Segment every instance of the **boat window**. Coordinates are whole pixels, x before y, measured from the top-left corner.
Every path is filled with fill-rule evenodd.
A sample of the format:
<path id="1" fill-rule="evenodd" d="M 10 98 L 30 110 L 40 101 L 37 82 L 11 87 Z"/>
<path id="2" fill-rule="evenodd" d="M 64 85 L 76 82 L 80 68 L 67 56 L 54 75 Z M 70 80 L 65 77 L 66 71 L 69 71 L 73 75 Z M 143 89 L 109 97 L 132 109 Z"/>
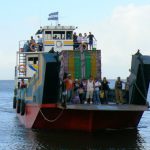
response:
<path id="1" fill-rule="evenodd" d="M 52 38 L 52 34 L 51 33 L 53 32 L 49 31 L 45 31 L 44 39 L 47 40 L 51 40 Z"/>
<path id="2" fill-rule="evenodd" d="M 73 36 L 72 31 L 67 31 L 66 34 L 66 39 L 73 39 Z"/>
<path id="3" fill-rule="evenodd" d="M 53 31 L 53 39 L 55 40 L 58 39 L 56 40 L 61 39 L 65 39 L 65 31 Z"/>
<path id="4" fill-rule="evenodd" d="M 38 64 L 38 58 L 36 57 L 29 57 L 28 59 L 28 63 L 31 64 Z"/>

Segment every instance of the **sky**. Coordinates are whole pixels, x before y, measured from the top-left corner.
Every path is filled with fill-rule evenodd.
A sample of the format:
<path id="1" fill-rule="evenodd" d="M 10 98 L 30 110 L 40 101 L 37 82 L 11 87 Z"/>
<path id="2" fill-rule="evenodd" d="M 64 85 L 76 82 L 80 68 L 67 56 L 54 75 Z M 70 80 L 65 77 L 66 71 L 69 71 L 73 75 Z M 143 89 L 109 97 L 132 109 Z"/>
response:
<path id="1" fill-rule="evenodd" d="M 0 10 L 0 17 L 1 21 L 0 26 L 0 30 L 1 34 L 0 39 L 1 43 L 0 50 L 0 80 L 8 80 L 14 79 L 14 70 L 16 63 L 16 52 L 19 48 L 19 40 L 28 40 L 32 35 L 35 36 L 35 32 L 42 26 L 51 25 L 56 23 L 48 21 L 48 14 L 52 12 L 59 11 L 59 23 L 62 25 L 71 25 L 79 27 L 76 32 L 86 33 L 92 32 L 97 40 L 97 49 L 101 49 L 102 61 L 102 77 L 106 76 L 109 79 L 115 79 L 119 76 L 124 80 L 129 74 L 129 70 L 131 66 L 131 59 L 133 54 L 139 49 L 143 55 L 150 55 L 150 11 L 150 0 L 95 0 L 91 1 L 85 0 L 75 0 L 77 1 L 63 0 L 59 1 L 45 0 L 40 1 L 36 0 L 27 0 L 23 1 L 17 0 L 10 1 L 6 0 L 4 1 L 0 0 L 1 1 Z"/>

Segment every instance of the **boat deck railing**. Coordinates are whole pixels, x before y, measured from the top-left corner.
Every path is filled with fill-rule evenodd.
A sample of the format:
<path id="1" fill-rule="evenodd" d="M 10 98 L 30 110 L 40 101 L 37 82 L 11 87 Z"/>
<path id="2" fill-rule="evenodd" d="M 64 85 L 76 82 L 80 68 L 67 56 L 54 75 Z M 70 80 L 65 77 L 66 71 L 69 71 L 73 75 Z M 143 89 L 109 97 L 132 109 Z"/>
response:
<path id="1" fill-rule="evenodd" d="M 98 104 L 100 105 L 92 104 L 70 104 L 66 106 L 66 109 L 69 109 L 74 110 L 72 109 L 78 110 L 76 109 L 81 110 L 86 110 L 90 111 L 88 110 L 95 111 L 147 111 L 150 109 L 145 105 L 138 105 L 128 104 L 118 105 L 115 103 L 112 104 L 112 103 L 108 104 Z"/>

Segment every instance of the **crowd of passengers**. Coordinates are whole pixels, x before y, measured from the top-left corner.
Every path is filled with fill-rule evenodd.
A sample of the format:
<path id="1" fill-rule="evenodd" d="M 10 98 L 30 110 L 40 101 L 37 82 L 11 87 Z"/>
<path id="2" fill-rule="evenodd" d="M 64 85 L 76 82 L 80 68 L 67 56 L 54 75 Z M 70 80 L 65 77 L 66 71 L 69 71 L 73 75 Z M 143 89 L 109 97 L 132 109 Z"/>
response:
<path id="1" fill-rule="evenodd" d="M 90 31 L 88 36 L 85 32 L 83 36 L 82 33 L 79 33 L 79 35 L 76 34 L 76 32 L 74 32 L 73 37 L 73 49 L 76 50 L 89 50 L 87 49 L 91 50 L 93 49 L 93 45 L 94 39 L 96 42 L 96 39 L 92 33 Z M 38 34 L 37 39 L 38 37 L 37 42 L 35 40 L 32 35 L 31 38 L 31 39 L 26 41 L 24 44 L 23 49 L 24 52 L 34 52 L 36 49 L 37 47 L 37 51 L 42 51 L 43 49 L 43 40 Z M 54 39 L 58 39 L 56 34 L 53 38 Z"/>
<path id="2" fill-rule="evenodd" d="M 26 41 L 24 44 L 23 49 L 24 52 L 34 52 L 36 49 L 37 47 L 37 51 L 42 51 L 43 49 L 43 39 L 39 36 L 36 37 L 38 38 L 36 43 L 35 39 L 34 39 L 32 35 L 31 38 L 31 39 Z"/>
<path id="3" fill-rule="evenodd" d="M 76 32 L 74 32 L 73 36 L 74 50 L 82 50 L 80 51 L 85 50 L 89 50 L 87 49 L 92 50 L 93 48 L 94 39 L 96 42 L 96 39 L 94 35 L 93 35 L 90 31 L 88 36 L 87 33 L 83 33 L 85 34 L 83 36 L 82 33 L 79 33 L 79 35 L 76 34 Z"/>
<path id="4" fill-rule="evenodd" d="M 62 92 L 63 98 L 63 102 L 66 103 L 73 103 L 88 104 L 86 103 L 93 104 L 108 104 L 108 95 L 110 90 L 109 85 L 109 81 L 108 81 L 105 76 L 102 81 L 97 78 L 93 79 L 93 78 L 91 75 L 90 78 L 86 80 L 86 79 L 79 80 L 79 79 L 72 80 L 71 74 L 69 74 L 65 77 L 64 78 L 62 86 L 63 94 Z M 121 104 L 128 103 L 129 95 L 129 79 L 128 77 L 126 82 L 122 81 L 120 77 L 118 77 L 115 83 L 115 100 L 116 104 Z M 125 85 L 125 93 L 123 96 L 123 82 Z"/>
<path id="5" fill-rule="evenodd" d="M 108 97 L 110 89 L 109 86 L 109 81 L 104 76 L 103 80 L 101 80 L 97 78 L 93 79 L 93 78 L 91 75 L 90 78 L 86 80 L 85 78 L 81 80 L 78 79 L 72 80 L 72 78 L 71 74 L 66 74 L 64 77 L 62 84 L 62 93 L 63 103 L 66 104 L 66 103 L 71 104 L 71 103 L 76 104 L 88 104 L 86 103 L 93 104 L 108 104 L 109 96 Z M 115 98 L 112 100 L 115 100 L 116 104 L 120 104 L 129 103 L 129 80 L 128 76 L 126 82 L 122 81 L 120 77 L 119 76 L 115 82 L 115 88 L 114 86 L 115 92 Z M 22 89 L 21 97 L 24 98 L 25 90 L 26 86 L 27 86 L 23 78 L 20 83 L 19 81 L 18 84 L 18 89 Z M 125 84 L 125 91 L 123 95 L 123 92 L 123 84 Z"/>

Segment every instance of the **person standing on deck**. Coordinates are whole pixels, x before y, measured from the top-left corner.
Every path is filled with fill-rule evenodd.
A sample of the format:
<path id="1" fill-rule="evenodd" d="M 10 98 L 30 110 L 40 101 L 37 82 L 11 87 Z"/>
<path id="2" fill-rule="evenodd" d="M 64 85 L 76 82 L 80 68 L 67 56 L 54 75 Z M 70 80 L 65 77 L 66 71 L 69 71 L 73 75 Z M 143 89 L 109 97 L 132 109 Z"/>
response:
<path id="1" fill-rule="evenodd" d="M 72 98 L 73 90 L 74 85 L 72 84 L 74 84 L 72 79 L 71 78 L 71 74 L 68 74 L 66 79 L 64 81 L 66 85 L 67 95 L 67 102 L 70 103 Z"/>
<path id="2" fill-rule="evenodd" d="M 24 100 L 25 96 L 25 90 L 27 85 L 26 84 L 24 81 L 24 79 L 21 79 L 20 88 L 20 94 L 21 98 L 20 96 L 21 100 Z"/>
<path id="3" fill-rule="evenodd" d="M 77 38 L 78 45 L 78 49 L 80 49 L 80 45 L 82 44 L 83 38 L 82 33 L 79 33 L 79 36 Z"/>
<path id="4" fill-rule="evenodd" d="M 124 82 L 122 82 L 120 77 L 118 77 L 115 83 L 115 88 L 116 102 L 118 104 L 122 104 L 123 103 L 122 90 L 122 83 Z"/>
<path id="5" fill-rule="evenodd" d="M 43 45 L 43 40 L 38 34 L 38 43 L 37 41 L 38 47 L 38 51 L 42 51 Z"/>
<path id="6" fill-rule="evenodd" d="M 29 44 L 29 40 L 27 40 L 24 44 L 23 48 L 24 52 L 29 52 L 30 50 Z"/>
<path id="7" fill-rule="evenodd" d="M 93 40 L 94 38 L 96 42 L 96 39 L 93 34 L 92 35 L 90 31 L 88 36 L 89 42 L 89 47 L 91 51 L 93 48 Z"/>
<path id="8" fill-rule="evenodd" d="M 94 95 L 93 96 L 94 104 L 99 104 L 100 102 L 100 88 L 101 84 L 99 80 L 97 79 L 99 78 L 95 78 L 94 87 Z"/>
<path id="9" fill-rule="evenodd" d="M 34 36 L 31 36 L 30 43 L 31 44 L 35 43 L 35 41 L 33 37 Z"/>
<path id="10" fill-rule="evenodd" d="M 35 51 L 35 47 L 36 43 L 33 37 L 34 36 L 31 36 L 30 43 L 29 42 L 30 49 L 31 51 Z"/>
<path id="11" fill-rule="evenodd" d="M 62 105 L 65 109 L 66 107 L 66 105 L 67 93 L 65 79 L 67 78 L 66 74 L 64 74 L 61 86 L 62 88 Z"/>
<path id="12" fill-rule="evenodd" d="M 77 41 L 78 35 L 77 37 L 76 32 L 74 32 L 73 37 L 73 48 L 74 50 L 78 48 L 79 45 Z"/>
<path id="13" fill-rule="evenodd" d="M 107 77 L 104 77 L 101 83 L 101 90 L 102 90 L 104 94 L 103 95 L 103 99 L 101 99 L 105 101 L 102 101 L 102 105 L 103 103 L 107 104 L 108 102 L 108 96 L 109 84 L 108 86 L 109 83 L 106 78 Z"/>
<path id="14" fill-rule="evenodd" d="M 124 98 L 126 99 L 126 103 L 129 103 L 129 77 L 127 77 L 125 84 L 125 94 Z"/>
<path id="15" fill-rule="evenodd" d="M 81 80 L 75 79 L 74 84 L 73 93 L 73 97 L 72 102 L 76 104 L 80 103 L 79 93 L 79 89 L 80 81 Z"/>
<path id="16" fill-rule="evenodd" d="M 88 99 L 90 99 L 90 104 L 94 103 L 92 101 L 94 88 L 94 81 L 91 75 L 90 78 L 87 82 L 87 89 L 86 98 L 85 105 L 86 103 L 87 105 Z"/>
<path id="17" fill-rule="evenodd" d="M 84 87 L 82 81 L 79 82 L 79 86 L 78 93 L 79 91 L 80 104 L 83 104 L 84 102 Z"/>
<path id="18" fill-rule="evenodd" d="M 82 80 L 83 90 L 83 100 L 85 103 L 86 99 L 87 87 L 87 81 L 84 77 Z"/>
<path id="19" fill-rule="evenodd" d="M 83 40 L 84 45 L 85 44 L 87 49 L 84 50 L 88 50 L 88 37 L 86 33 L 84 33 Z"/>
<path id="20" fill-rule="evenodd" d="M 74 84 L 74 96 L 76 96 L 80 93 L 78 93 L 79 86 L 80 84 L 78 79 L 75 79 Z"/>

